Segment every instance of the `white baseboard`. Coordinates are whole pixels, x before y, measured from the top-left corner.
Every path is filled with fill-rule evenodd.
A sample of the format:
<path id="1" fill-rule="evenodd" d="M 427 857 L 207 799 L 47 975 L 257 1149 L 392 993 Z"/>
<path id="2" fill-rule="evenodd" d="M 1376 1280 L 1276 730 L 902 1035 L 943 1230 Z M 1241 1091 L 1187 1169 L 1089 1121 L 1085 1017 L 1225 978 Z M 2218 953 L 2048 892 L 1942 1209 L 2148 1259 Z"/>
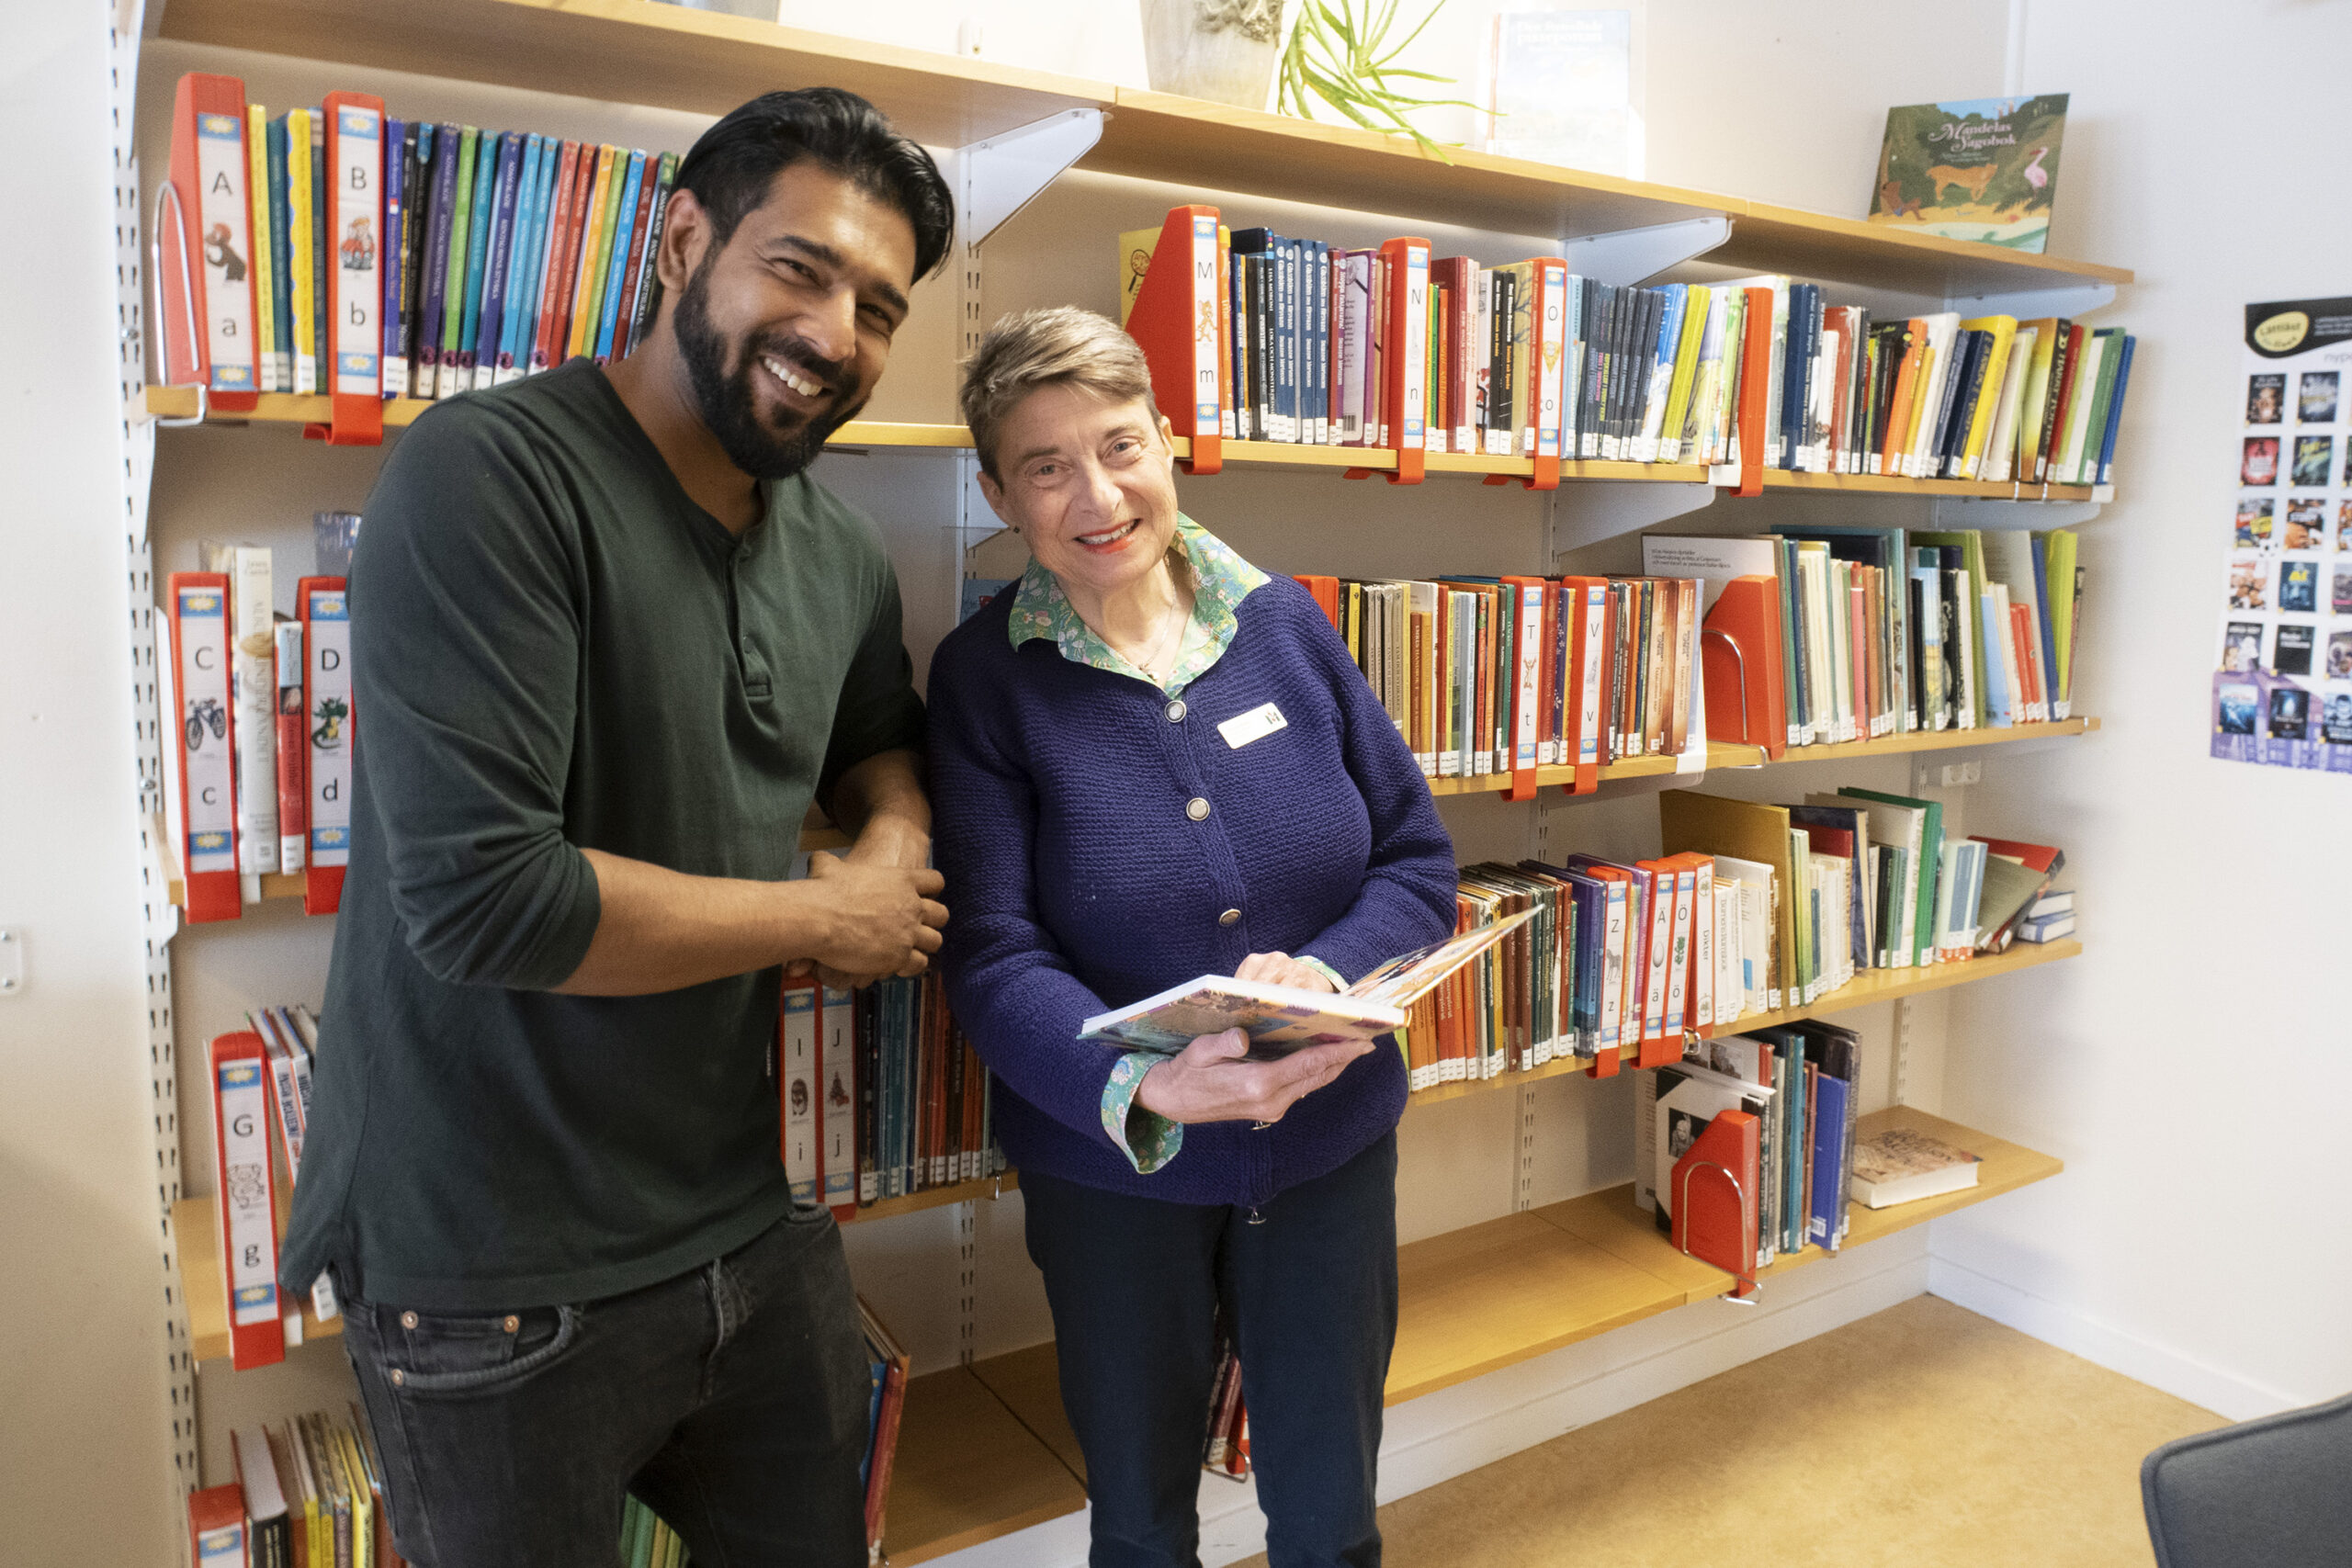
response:
<path id="1" fill-rule="evenodd" d="M 1925 1228 L 1920 1226 L 1768 1281 L 1758 1306 L 1700 1302 L 1389 1409 L 1381 1459 L 1380 1500 L 1393 1501 L 1918 1295 L 1929 1290 Z M 1083 1568 L 1087 1552 L 1087 1516 L 1081 1512 L 937 1560 L 940 1568 Z M 1264 1550 L 1264 1522 L 1251 1484 L 1203 1477 L 1201 1562 L 1216 1568 Z"/>
<path id="2" fill-rule="evenodd" d="M 1930 1255 L 1928 1292 L 1979 1314 L 2237 1422 L 2296 1407 L 2301 1401 L 2096 1321 L 2075 1309 L 2030 1293 L 1944 1258 Z"/>

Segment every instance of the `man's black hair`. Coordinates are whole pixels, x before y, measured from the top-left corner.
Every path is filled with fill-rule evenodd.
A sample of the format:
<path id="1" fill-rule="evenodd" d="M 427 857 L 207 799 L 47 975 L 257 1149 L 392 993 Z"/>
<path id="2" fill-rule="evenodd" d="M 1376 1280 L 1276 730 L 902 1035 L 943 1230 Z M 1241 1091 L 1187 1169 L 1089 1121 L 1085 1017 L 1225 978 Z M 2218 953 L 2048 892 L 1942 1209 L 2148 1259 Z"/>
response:
<path id="1" fill-rule="evenodd" d="M 814 163 L 902 213 L 915 236 L 915 278 L 926 277 L 947 258 L 954 227 L 953 195 L 933 160 L 921 145 L 895 130 L 885 117 L 864 97 L 835 87 L 769 92 L 729 112 L 700 137 L 677 169 L 676 184 L 693 192 L 711 220 L 715 243 L 723 247 L 743 218 L 763 202 L 777 173 L 803 160 Z"/>

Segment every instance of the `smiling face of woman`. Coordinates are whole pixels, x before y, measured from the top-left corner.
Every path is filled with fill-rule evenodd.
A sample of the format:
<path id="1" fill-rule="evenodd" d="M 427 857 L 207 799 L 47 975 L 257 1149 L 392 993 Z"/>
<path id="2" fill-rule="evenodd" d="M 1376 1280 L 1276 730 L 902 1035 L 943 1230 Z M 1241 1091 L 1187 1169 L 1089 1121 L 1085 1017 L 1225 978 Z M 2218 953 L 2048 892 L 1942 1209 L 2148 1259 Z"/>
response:
<path id="1" fill-rule="evenodd" d="M 1001 421 L 995 445 L 996 477 L 979 476 L 984 494 L 1001 519 L 1020 531 L 1033 556 L 1059 580 L 1080 611 L 1137 586 L 1163 562 L 1176 534 L 1178 505 L 1172 472 L 1172 427 L 1139 400 L 1111 400 L 1075 384 L 1044 385 L 1022 400 Z"/>

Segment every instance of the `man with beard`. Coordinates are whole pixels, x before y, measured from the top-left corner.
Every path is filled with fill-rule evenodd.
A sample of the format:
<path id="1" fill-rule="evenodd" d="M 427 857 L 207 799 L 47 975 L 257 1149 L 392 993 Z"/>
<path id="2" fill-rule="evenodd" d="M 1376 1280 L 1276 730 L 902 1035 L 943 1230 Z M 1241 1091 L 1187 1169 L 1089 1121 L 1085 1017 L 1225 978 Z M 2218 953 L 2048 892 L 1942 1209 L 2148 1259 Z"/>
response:
<path id="1" fill-rule="evenodd" d="M 845 984 L 922 971 L 944 921 L 915 752 L 922 732 L 891 567 L 874 532 L 803 471 L 874 390 L 913 284 L 946 255 L 952 199 L 932 159 L 854 95 L 824 89 L 766 95 L 716 123 L 682 163 L 657 257 L 662 303 L 644 345 L 608 372 L 587 360 L 429 411 L 390 455 L 369 502 L 351 577 L 357 741 L 353 844 L 322 1021 L 316 1094 L 281 1279 L 298 1293 L 326 1274 L 339 1295 L 400 1551 L 428 1568 L 611 1562 L 626 1487 L 671 1521 L 698 1562 L 847 1568 L 865 1562 L 860 1482 L 868 1377 L 839 1235 L 826 1211 L 794 1207 L 780 1164 L 771 1051 L 786 970 Z M 813 797 L 854 842 L 788 881 L 802 818 Z"/>

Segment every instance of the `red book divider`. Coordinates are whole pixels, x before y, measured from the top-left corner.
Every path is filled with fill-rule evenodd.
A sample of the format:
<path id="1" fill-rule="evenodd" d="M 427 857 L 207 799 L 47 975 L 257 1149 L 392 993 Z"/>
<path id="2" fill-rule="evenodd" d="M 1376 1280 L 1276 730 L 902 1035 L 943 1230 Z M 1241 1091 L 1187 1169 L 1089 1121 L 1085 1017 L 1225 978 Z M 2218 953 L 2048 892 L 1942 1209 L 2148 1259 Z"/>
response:
<path id="1" fill-rule="evenodd" d="M 304 722 L 308 726 L 309 750 L 305 769 L 308 800 L 304 909 L 312 915 L 336 912 L 348 861 L 354 775 L 352 765 L 356 717 L 345 579 L 338 576 L 303 577 L 297 583 L 297 613 L 305 633 Z"/>
<path id="2" fill-rule="evenodd" d="M 1758 575 L 1731 579 L 1707 616 L 1702 641 L 1702 659 L 1710 739 L 1762 747 L 1769 761 L 1780 761 L 1787 750 L 1778 580 Z"/>
<path id="3" fill-rule="evenodd" d="M 210 1093 L 216 1144 L 216 1211 L 233 1365 L 237 1371 L 283 1361 L 285 1350 L 283 1307 L 277 1286 L 277 1219 L 268 1134 L 269 1069 L 266 1046 L 257 1032 L 240 1031 L 220 1035 L 209 1043 Z"/>
<path id="4" fill-rule="evenodd" d="M 1203 204 L 1170 209 L 1125 330 L 1144 350 L 1151 372 L 1154 399 L 1178 435 L 1191 438 L 1191 458 L 1182 464 L 1188 473 L 1205 475 L 1221 471 L 1221 412 L 1224 404 L 1226 284 L 1219 268 L 1218 209 Z"/>
<path id="5" fill-rule="evenodd" d="M 234 705 L 230 683 L 229 580 L 224 573 L 181 572 L 170 574 L 165 587 L 175 712 L 164 716 L 165 740 L 177 751 L 172 786 L 177 793 L 179 839 L 174 850 L 181 863 L 186 917 L 191 923 L 239 919 L 242 906 L 235 842 Z M 207 731 L 220 743 L 217 753 L 203 746 Z M 201 764 L 202 777 L 191 781 L 191 768 Z"/>
<path id="6" fill-rule="evenodd" d="M 1517 655 L 1524 639 L 1536 643 L 1535 677 L 1532 688 L 1521 672 L 1526 662 L 1523 654 L 1514 659 L 1510 734 L 1512 766 L 1503 798 L 1515 803 L 1535 799 L 1537 793 L 1537 744 L 1547 686 L 1544 677 L 1549 644 L 1542 636 L 1550 620 L 1545 613 L 1545 599 L 1553 585 L 1540 577 L 1505 576 L 1498 581 L 1518 589 L 1521 595 L 1514 650 Z"/>
<path id="7" fill-rule="evenodd" d="M 1765 427 L 1772 322 L 1772 291 L 1763 287 L 1747 288 L 1736 440 L 1740 462 L 1740 480 L 1736 492 L 1742 496 L 1760 495 L 1766 451 Z"/>
<path id="8" fill-rule="evenodd" d="M 1728 1110 L 1715 1113 L 1670 1171 L 1671 1239 L 1679 1250 L 1735 1276 L 1732 1299 L 1748 1300 L 1760 1289 L 1753 1275 L 1758 1244 L 1757 1178 L 1760 1136 L 1757 1119 L 1746 1111 Z"/>
<path id="9" fill-rule="evenodd" d="M 1560 584 L 1566 596 L 1562 614 L 1570 617 L 1570 690 L 1564 709 L 1563 736 L 1564 761 L 1576 770 L 1564 788 L 1570 795 L 1597 792 L 1605 726 L 1611 610 L 1607 580 L 1596 577 L 1563 577 Z"/>
<path id="10" fill-rule="evenodd" d="M 247 120 L 243 82 L 235 76 L 194 73 L 181 76 L 175 89 L 168 183 L 175 207 L 176 243 L 165 243 L 159 226 L 157 246 L 162 261 L 161 360 L 164 378 L 171 385 L 197 384 L 208 389 L 209 407 L 221 412 L 251 412 L 257 406 L 259 363 L 254 352 L 257 301 L 250 229 L 249 155 L 244 140 Z M 244 291 L 244 364 L 214 366 L 210 340 L 214 310 L 232 310 L 234 303 L 212 297 L 205 256 L 208 242 L 222 251 L 220 286 Z M 246 236 L 246 254 L 238 257 L 227 240 L 242 231 Z M 212 169 L 213 220 L 207 221 L 207 168 Z M 217 240 L 208 240 L 217 224 L 228 228 Z M 231 262 L 239 272 L 237 280 L 228 276 Z"/>
<path id="11" fill-rule="evenodd" d="M 325 321 L 332 351 L 329 360 L 330 422 L 305 424 L 303 437 L 343 446 L 379 446 L 382 438 L 381 267 L 388 262 L 379 242 L 383 228 L 384 104 L 379 96 L 338 91 L 325 96 L 321 111 L 325 116 L 326 211 L 313 217 L 326 227 L 325 243 L 331 249 L 326 271 Z"/>

